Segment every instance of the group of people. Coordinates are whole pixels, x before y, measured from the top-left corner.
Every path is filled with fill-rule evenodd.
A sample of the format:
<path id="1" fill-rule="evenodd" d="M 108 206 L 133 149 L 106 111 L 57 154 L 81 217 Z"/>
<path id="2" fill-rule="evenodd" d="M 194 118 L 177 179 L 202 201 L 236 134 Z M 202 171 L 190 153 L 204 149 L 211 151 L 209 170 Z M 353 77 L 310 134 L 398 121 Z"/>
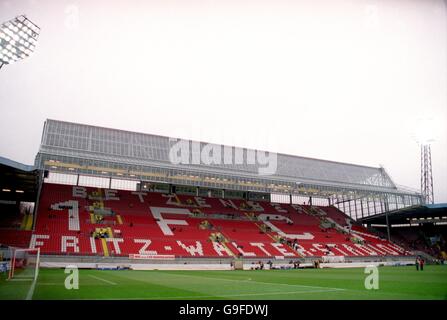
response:
<path id="1" fill-rule="evenodd" d="M 250 269 L 253 270 L 264 270 L 264 263 L 262 261 L 258 261 L 258 263 L 252 262 L 252 265 Z"/>
<path id="2" fill-rule="evenodd" d="M 92 230 L 91 235 L 94 239 L 109 238 L 109 235 L 107 231 L 108 230 L 100 229 L 97 231 L 93 231 Z"/>
<path id="3" fill-rule="evenodd" d="M 420 256 L 419 255 L 416 259 L 415 263 L 416 265 L 416 270 L 419 271 L 419 270 L 423 271 L 424 269 L 425 260 Z"/>

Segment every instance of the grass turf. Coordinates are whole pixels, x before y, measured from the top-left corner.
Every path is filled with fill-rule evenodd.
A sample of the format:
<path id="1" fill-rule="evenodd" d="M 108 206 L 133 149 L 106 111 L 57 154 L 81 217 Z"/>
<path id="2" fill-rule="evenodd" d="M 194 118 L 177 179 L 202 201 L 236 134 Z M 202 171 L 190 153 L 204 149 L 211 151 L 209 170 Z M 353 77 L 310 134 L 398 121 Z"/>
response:
<path id="1" fill-rule="evenodd" d="M 427 266 L 424 271 L 416 271 L 414 267 L 379 267 L 379 290 L 365 290 L 364 283 L 366 275 L 363 268 L 337 269 L 326 269 L 243 271 L 117 271 L 79 270 L 79 290 L 67 290 L 64 286 L 66 275 L 63 269 L 41 269 L 32 299 L 181 299 L 190 300 L 213 299 L 240 299 L 245 300 L 266 299 L 332 299 L 336 300 L 353 299 L 447 299 L 447 266 Z M 0 279 L 0 299 L 25 299 L 31 286 L 31 281 L 7 281 L 3 275 Z"/>

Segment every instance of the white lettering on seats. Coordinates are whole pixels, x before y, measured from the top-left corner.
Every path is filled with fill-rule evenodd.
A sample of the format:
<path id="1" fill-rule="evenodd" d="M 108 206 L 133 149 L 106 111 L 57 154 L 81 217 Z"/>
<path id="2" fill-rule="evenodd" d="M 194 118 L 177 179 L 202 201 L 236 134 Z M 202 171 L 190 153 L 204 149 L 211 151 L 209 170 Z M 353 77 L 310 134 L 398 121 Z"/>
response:
<path id="1" fill-rule="evenodd" d="M 304 210 L 300 205 L 294 204 L 289 205 L 298 212 L 300 213 L 304 213 Z"/>
<path id="2" fill-rule="evenodd" d="M 288 252 L 283 246 L 283 244 L 279 243 L 272 243 L 270 244 L 274 247 L 281 253 L 285 256 L 295 256 L 295 254 L 291 252 Z"/>
<path id="3" fill-rule="evenodd" d="M 347 256 L 348 256 L 348 253 L 347 253 L 341 249 L 339 245 L 335 245 L 335 243 L 332 247 L 331 245 L 332 250 L 335 250 L 342 254 L 342 255 Z"/>
<path id="4" fill-rule="evenodd" d="M 134 191 L 136 192 L 131 192 L 131 194 L 136 195 L 137 195 L 141 203 L 144 203 L 144 199 L 143 196 L 146 197 L 147 195 L 147 193 L 146 192 L 138 191 Z"/>
<path id="5" fill-rule="evenodd" d="M 95 254 L 97 253 L 96 242 L 95 244 L 95 239 L 94 237 L 90 237 L 90 240 L 91 252 Z"/>
<path id="6" fill-rule="evenodd" d="M 257 255 L 253 252 L 246 252 L 241 248 L 243 247 L 241 247 L 234 242 L 232 242 L 233 247 L 235 247 L 239 252 L 240 253 L 244 256 L 248 256 L 253 257 Z"/>
<path id="7" fill-rule="evenodd" d="M 214 251 L 220 256 L 224 256 L 224 252 L 225 253 L 229 256 L 233 255 L 232 254 L 227 247 L 223 246 L 222 244 L 215 241 L 212 242 Z"/>
<path id="8" fill-rule="evenodd" d="M 250 201 L 246 201 L 246 202 L 250 207 L 249 211 L 253 211 L 262 212 L 264 211 L 264 209 L 258 202 Z"/>
<path id="9" fill-rule="evenodd" d="M 122 243 L 124 240 L 121 238 L 107 238 L 106 241 L 108 242 L 112 242 L 114 247 L 115 253 L 117 254 L 121 254 L 121 252 L 120 248 L 119 243 Z"/>
<path id="10" fill-rule="evenodd" d="M 182 226 L 188 225 L 187 221 L 183 220 L 164 219 L 161 214 L 163 213 L 183 215 L 189 215 L 190 213 L 189 209 L 177 208 L 152 207 L 149 208 L 152 214 L 163 233 L 165 235 L 173 236 L 174 235 L 172 231 L 168 225 L 184 225 Z"/>
<path id="11" fill-rule="evenodd" d="M 225 208 L 226 207 L 230 207 L 236 210 L 238 210 L 238 207 L 234 204 L 232 200 L 228 200 L 220 199 L 219 200 Z"/>
<path id="12" fill-rule="evenodd" d="M 305 256 L 313 256 L 313 254 L 309 251 L 306 250 L 303 246 L 299 245 L 297 245 L 296 247 L 296 251 L 300 254 L 298 255 Z"/>
<path id="13" fill-rule="evenodd" d="M 77 253 L 79 253 L 79 241 L 77 237 L 75 236 L 62 236 L 61 239 L 61 252 L 67 252 L 67 248 L 72 247 L 74 252 Z"/>
<path id="14" fill-rule="evenodd" d="M 105 189 L 104 192 L 105 196 L 105 200 L 118 200 L 119 202 L 120 198 L 117 195 L 118 190 L 109 189 Z"/>
<path id="15" fill-rule="evenodd" d="M 40 247 L 44 245 L 44 242 L 42 241 L 38 241 L 41 239 L 50 239 L 50 236 L 48 235 L 43 235 L 33 234 L 31 237 L 30 244 L 30 248 L 35 249 L 36 247 Z"/>
<path id="16" fill-rule="evenodd" d="M 342 244 L 342 245 L 345 249 L 351 253 L 356 256 L 363 256 L 363 254 L 357 250 L 346 244 Z"/>
<path id="17" fill-rule="evenodd" d="M 387 245 L 390 248 L 394 249 L 394 250 L 403 254 L 407 251 L 403 248 L 393 243 L 388 242 Z"/>
<path id="18" fill-rule="evenodd" d="M 168 198 L 166 202 L 167 205 L 174 205 L 178 206 L 179 204 L 178 200 L 176 199 L 178 199 L 175 194 L 162 194 L 162 197 L 167 198 Z"/>
<path id="19" fill-rule="evenodd" d="M 288 211 L 284 209 L 279 205 L 281 204 L 274 203 L 269 204 L 277 211 L 283 213 L 287 213 Z"/>
<path id="20" fill-rule="evenodd" d="M 158 254 L 157 251 L 151 250 L 147 250 L 150 244 L 151 244 L 151 240 L 147 239 L 134 239 L 134 243 L 142 243 L 144 244 L 139 251 L 139 254 L 146 255 L 156 255 Z"/>
<path id="21" fill-rule="evenodd" d="M 301 234 L 288 234 L 284 232 L 278 227 L 269 221 L 267 221 L 267 217 L 270 221 L 270 219 L 275 220 L 283 220 L 288 222 L 292 222 L 289 218 L 279 215 L 262 214 L 258 216 L 258 219 L 262 220 L 265 224 L 271 228 L 271 230 L 277 233 L 282 237 L 291 239 L 308 240 L 313 240 L 315 236 L 310 233 L 306 232 L 305 232 Z"/>
<path id="22" fill-rule="evenodd" d="M 203 249 L 201 243 L 198 241 L 196 241 L 196 245 L 195 247 L 192 245 L 188 246 L 184 244 L 179 240 L 178 239 L 177 244 L 189 253 L 190 255 L 194 256 L 198 255 L 201 256 L 205 255 L 203 253 Z"/>
<path id="23" fill-rule="evenodd" d="M 376 244 L 376 248 L 377 247 L 383 250 L 384 251 L 388 252 L 390 254 L 395 255 L 399 255 L 399 253 L 388 247 L 384 245 L 380 244 Z"/>
<path id="24" fill-rule="evenodd" d="M 201 197 L 195 196 L 197 197 L 194 197 L 195 200 L 198 205 L 198 206 L 203 207 L 210 208 L 212 207 L 208 204 L 207 204 L 205 199 Z"/>
<path id="25" fill-rule="evenodd" d="M 262 243 L 254 242 L 250 242 L 250 246 L 251 245 L 258 248 L 268 256 L 272 256 L 271 255 L 264 247 L 264 244 Z"/>
<path id="26" fill-rule="evenodd" d="M 386 255 L 386 253 L 378 248 L 375 247 L 371 244 L 369 244 L 365 245 L 373 250 L 378 252 L 379 254 Z"/>
<path id="27" fill-rule="evenodd" d="M 370 248 L 364 245 L 358 244 L 354 244 L 354 246 L 355 246 L 360 250 L 362 250 L 368 254 L 374 256 L 379 254 L 374 250 L 373 250 Z"/>
<path id="28" fill-rule="evenodd" d="M 72 200 L 56 203 L 51 206 L 52 209 L 55 210 L 59 211 L 64 210 L 68 207 L 68 215 L 69 223 L 68 230 L 73 231 L 80 231 L 79 216 L 79 214 L 78 201 Z"/>
<path id="29" fill-rule="evenodd" d="M 327 249 L 322 246 L 322 245 L 318 243 L 314 243 L 313 245 L 312 243 L 312 247 L 319 251 L 325 253 L 323 254 L 335 255 Z"/>

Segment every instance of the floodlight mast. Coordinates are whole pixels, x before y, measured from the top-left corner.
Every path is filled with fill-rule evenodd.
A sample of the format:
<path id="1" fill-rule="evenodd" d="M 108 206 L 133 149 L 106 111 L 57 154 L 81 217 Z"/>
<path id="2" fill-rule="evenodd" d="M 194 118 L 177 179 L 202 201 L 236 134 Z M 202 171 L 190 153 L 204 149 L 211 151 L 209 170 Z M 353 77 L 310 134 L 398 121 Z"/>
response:
<path id="1" fill-rule="evenodd" d="M 41 29 L 24 15 L 21 15 L 0 25 L 0 69 L 5 65 L 27 58 L 34 52 L 37 42 L 38 37 Z"/>
<path id="2" fill-rule="evenodd" d="M 421 144 L 421 192 L 423 199 L 426 204 L 433 204 L 434 202 L 433 178 L 432 172 L 431 149 L 430 143 Z"/>
<path id="3" fill-rule="evenodd" d="M 423 204 L 434 204 L 433 176 L 432 171 L 431 145 L 435 140 L 437 135 L 436 128 L 437 126 L 435 121 L 434 123 L 434 117 L 429 116 L 418 119 L 416 123 L 414 124 L 415 128 L 414 137 L 420 148 L 421 168 L 420 166 L 421 178 L 421 192 L 422 200 Z"/>

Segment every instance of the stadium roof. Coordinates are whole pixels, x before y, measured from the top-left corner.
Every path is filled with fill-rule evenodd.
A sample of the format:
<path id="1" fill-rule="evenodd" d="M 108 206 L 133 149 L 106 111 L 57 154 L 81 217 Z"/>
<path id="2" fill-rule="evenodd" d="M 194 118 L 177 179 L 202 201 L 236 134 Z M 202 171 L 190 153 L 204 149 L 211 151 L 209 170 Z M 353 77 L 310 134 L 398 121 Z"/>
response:
<path id="1" fill-rule="evenodd" d="M 247 164 L 247 155 L 250 149 L 244 149 L 244 164 L 224 164 L 224 151 L 220 156 L 218 164 L 172 164 L 169 158 L 170 150 L 179 139 L 155 135 L 145 134 L 53 120 L 47 120 L 45 125 L 39 154 L 68 155 L 81 158 L 109 161 L 113 160 L 136 165 L 156 165 L 168 168 L 180 168 L 194 170 L 198 169 L 218 173 L 238 173 L 258 177 L 259 169 L 264 166 L 258 164 Z M 323 182 L 330 184 L 360 185 L 390 189 L 396 189 L 395 185 L 383 168 L 379 168 L 282 154 L 277 154 L 277 172 L 271 176 L 291 179 L 295 182 Z M 193 163 L 191 150 L 188 162 Z M 202 148 L 209 143 L 199 142 Z"/>
<path id="2" fill-rule="evenodd" d="M 0 156 L 0 165 L 8 167 L 11 167 L 11 169 L 15 169 L 16 170 L 29 172 L 34 170 L 37 169 L 33 166 L 35 165 L 26 165 L 12 160 L 4 157 Z"/>
<path id="3" fill-rule="evenodd" d="M 5 200 L 15 200 L 19 198 L 26 201 L 34 201 L 38 187 L 38 172 L 34 166 L 22 164 L 12 160 L 0 156 L 0 193 L 1 191 L 0 199 Z"/>
<path id="4" fill-rule="evenodd" d="M 392 211 L 388 212 L 388 220 L 391 225 L 396 224 L 404 224 L 408 223 L 408 220 L 415 219 L 419 219 L 436 218 L 440 219 L 447 216 L 447 203 L 442 203 L 438 204 L 428 204 L 420 206 L 413 206 Z M 367 224 L 386 224 L 386 216 L 385 212 L 380 214 L 371 216 L 360 219 L 359 218 L 359 222 Z"/>

